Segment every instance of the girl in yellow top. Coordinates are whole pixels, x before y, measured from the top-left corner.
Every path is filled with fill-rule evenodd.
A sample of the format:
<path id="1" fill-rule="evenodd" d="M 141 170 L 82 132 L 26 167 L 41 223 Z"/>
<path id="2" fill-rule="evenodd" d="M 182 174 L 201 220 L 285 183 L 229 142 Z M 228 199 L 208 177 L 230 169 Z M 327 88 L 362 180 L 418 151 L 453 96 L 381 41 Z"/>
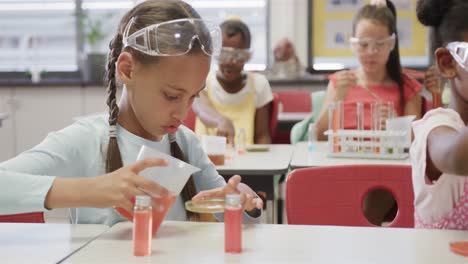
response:
<path id="1" fill-rule="evenodd" d="M 197 115 L 195 130 L 197 135 L 217 135 L 226 136 L 231 143 L 234 136 L 241 129 L 245 130 L 245 144 L 268 144 L 272 142 L 269 131 L 270 109 L 270 103 L 273 98 L 272 91 L 267 79 L 263 75 L 255 73 L 247 73 L 243 71 L 244 65 L 251 57 L 250 49 L 251 36 L 248 27 L 242 22 L 238 20 L 227 20 L 221 24 L 223 39 L 223 48 L 218 58 L 219 70 L 215 73 L 210 73 L 206 81 L 206 88 L 200 95 L 193 105 L 194 111 Z"/>

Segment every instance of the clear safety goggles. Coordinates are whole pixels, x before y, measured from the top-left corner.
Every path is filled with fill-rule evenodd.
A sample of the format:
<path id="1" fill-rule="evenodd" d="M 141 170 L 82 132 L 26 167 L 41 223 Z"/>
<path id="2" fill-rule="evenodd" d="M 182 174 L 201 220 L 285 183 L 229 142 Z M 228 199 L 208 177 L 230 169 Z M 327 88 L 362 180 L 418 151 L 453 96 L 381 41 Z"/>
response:
<path id="1" fill-rule="evenodd" d="M 446 48 L 448 49 L 452 56 L 462 68 L 466 71 L 468 71 L 468 43 L 466 42 L 452 42 L 447 44 Z"/>
<path id="2" fill-rule="evenodd" d="M 246 49 L 240 49 L 229 47 L 223 47 L 220 53 L 217 57 L 218 62 L 223 63 L 227 63 L 231 62 L 238 63 L 244 63 L 250 60 L 252 53 L 250 50 Z"/>
<path id="3" fill-rule="evenodd" d="M 198 40 L 204 53 L 210 56 L 218 56 L 221 50 L 222 44 L 222 33 L 219 26 L 207 20 L 186 18 L 173 20 L 148 26 L 137 31 L 129 35 L 130 30 L 135 24 L 135 17 L 133 17 L 125 27 L 123 35 L 123 41 L 124 47 L 131 47 L 148 55 L 155 56 L 177 56 L 187 54 L 192 48 L 194 41 Z"/>
<path id="4" fill-rule="evenodd" d="M 361 53 L 366 51 L 370 49 L 371 51 L 375 51 L 379 52 L 384 50 L 389 51 L 393 50 L 395 46 L 396 39 L 396 35 L 392 34 L 390 37 L 382 39 L 360 38 L 352 37 L 349 41 L 351 45 L 352 50 L 355 52 Z"/>

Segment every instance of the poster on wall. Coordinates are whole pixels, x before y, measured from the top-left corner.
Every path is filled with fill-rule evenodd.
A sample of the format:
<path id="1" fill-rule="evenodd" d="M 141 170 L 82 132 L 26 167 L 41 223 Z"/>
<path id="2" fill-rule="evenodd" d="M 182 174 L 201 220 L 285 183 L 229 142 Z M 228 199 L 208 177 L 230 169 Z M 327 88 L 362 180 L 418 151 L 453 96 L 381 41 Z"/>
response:
<path id="1" fill-rule="evenodd" d="M 330 19 L 325 22 L 326 36 L 326 47 L 332 49 L 349 50 L 349 40 L 352 34 L 352 27 L 347 19 Z"/>
<path id="2" fill-rule="evenodd" d="M 309 65 L 314 69 L 326 70 L 329 65 L 332 70 L 357 66 L 357 61 L 350 48 L 349 41 L 352 34 L 352 25 L 353 17 L 361 7 L 370 2 L 370 0 L 310 0 L 311 15 L 310 18 L 311 33 L 309 43 Z M 398 31 L 401 60 L 403 65 L 409 67 L 426 67 L 429 61 L 428 56 L 428 40 L 426 28 L 417 20 L 415 8 L 416 6 L 416 0 L 393 0 L 397 10 L 397 27 Z"/>
<path id="3" fill-rule="evenodd" d="M 397 29 L 398 33 L 399 45 L 400 49 L 410 49 L 413 45 L 413 24 L 410 18 L 402 18 L 398 20 L 397 21 Z"/>

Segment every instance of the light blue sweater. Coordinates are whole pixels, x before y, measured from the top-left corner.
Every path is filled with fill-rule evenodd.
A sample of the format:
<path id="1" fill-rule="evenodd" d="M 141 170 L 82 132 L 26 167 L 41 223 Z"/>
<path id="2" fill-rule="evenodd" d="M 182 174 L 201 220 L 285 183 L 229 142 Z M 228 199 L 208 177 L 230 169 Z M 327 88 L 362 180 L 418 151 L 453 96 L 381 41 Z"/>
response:
<path id="1" fill-rule="evenodd" d="M 105 156 L 108 139 L 108 127 L 107 116 L 103 114 L 84 118 L 69 126 L 57 132 L 50 133 L 40 144 L 14 158 L 0 164 L 0 214 L 10 214 L 28 212 L 46 211 L 44 204 L 45 198 L 54 181 L 55 177 L 92 177 L 105 174 Z M 203 150 L 201 144 L 192 131 L 181 125 L 176 134 L 177 141 L 191 164 L 201 169 L 201 171 L 193 175 L 197 191 L 206 190 L 226 185 L 224 178 L 219 175 Z M 124 166 L 135 162 L 141 146 L 145 145 L 170 155 L 170 146 L 167 135 L 159 142 L 150 141 L 133 134 L 118 125 L 118 142 Z M 112 225 L 125 220 L 111 208 L 104 209 L 94 208 L 77 208 L 78 223 L 87 223 Z M 179 196 L 167 216 L 166 220 L 186 220 L 187 218 L 182 198 Z M 244 213 L 244 222 L 259 222 L 259 218 L 254 219 Z M 217 217 L 222 219 L 222 215 L 217 215 Z"/>

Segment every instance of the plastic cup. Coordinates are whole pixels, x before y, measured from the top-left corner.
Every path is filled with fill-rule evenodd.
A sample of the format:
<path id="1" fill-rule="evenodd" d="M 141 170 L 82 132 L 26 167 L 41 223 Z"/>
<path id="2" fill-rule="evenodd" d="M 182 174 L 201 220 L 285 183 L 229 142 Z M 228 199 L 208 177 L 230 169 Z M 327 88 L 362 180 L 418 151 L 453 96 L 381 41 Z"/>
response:
<path id="1" fill-rule="evenodd" d="M 226 149 L 226 141 L 227 141 L 226 137 L 215 136 L 211 136 L 204 135 L 202 138 L 201 142 L 204 149 L 209 158 L 213 163 L 215 165 L 224 165 L 225 161 Z"/>
<path id="2" fill-rule="evenodd" d="M 142 146 L 139 153 L 137 160 L 140 160 L 150 158 L 158 158 L 168 160 L 168 166 L 158 166 L 147 168 L 138 174 L 155 182 L 169 190 L 171 194 L 166 197 L 162 197 L 156 194 L 148 193 L 152 198 L 152 204 L 153 222 L 152 229 L 153 237 L 157 232 L 157 230 L 185 185 L 192 174 L 200 170 L 200 169 L 171 156 L 146 146 Z M 117 211 L 124 217 L 133 222 L 133 216 L 121 208 L 116 208 Z M 135 199 L 132 199 L 132 203 L 134 203 Z"/>
<path id="3" fill-rule="evenodd" d="M 390 119 L 386 120 L 386 126 L 387 130 L 400 131 L 405 131 L 406 135 L 403 137 L 397 139 L 405 143 L 404 144 L 404 149 L 409 149 L 411 145 L 411 138 L 412 122 L 415 118 L 417 116 L 413 115 L 409 115 L 411 116 L 404 116 Z"/>

